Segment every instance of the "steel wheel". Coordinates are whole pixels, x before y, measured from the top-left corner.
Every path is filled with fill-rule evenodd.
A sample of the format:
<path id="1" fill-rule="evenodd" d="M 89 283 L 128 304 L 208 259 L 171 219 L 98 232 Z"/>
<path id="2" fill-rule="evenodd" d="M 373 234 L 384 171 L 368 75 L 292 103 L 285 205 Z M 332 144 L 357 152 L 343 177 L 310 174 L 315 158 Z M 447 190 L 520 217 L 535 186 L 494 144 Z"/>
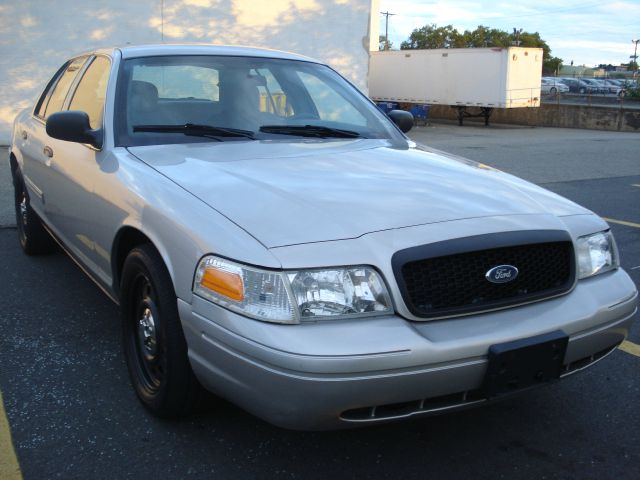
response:
<path id="1" fill-rule="evenodd" d="M 177 309 L 177 300 L 171 278 L 161 257 L 155 248 L 148 243 L 133 249 L 125 260 L 121 276 L 120 295 L 123 326 L 123 342 L 125 355 L 132 385 L 142 403 L 154 414 L 161 417 L 176 417 L 188 414 L 193 408 L 200 393 L 200 386 L 191 368 L 187 353 L 187 347 Z"/>
<path id="2" fill-rule="evenodd" d="M 24 188 L 20 188 L 20 192 L 16 191 L 15 209 L 16 215 L 16 224 L 20 242 L 23 247 L 27 242 L 28 214 L 28 201 Z"/>
<path id="3" fill-rule="evenodd" d="M 24 252 L 30 255 L 44 253 L 48 253 L 54 250 L 54 245 L 53 241 L 43 226 L 40 219 L 31 206 L 29 197 L 25 187 L 24 181 L 19 171 L 15 171 L 13 180 L 14 186 L 14 204 L 18 237 L 21 246 Z"/>
<path id="4" fill-rule="evenodd" d="M 151 394 L 156 391 L 162 384 L 165 368 L 164 363 L 165 359 L 162 344 L 159 340 L 154 318 L 159 318 L 155 300 L 155 294 L 151 282 L 144 274 L 140 273 L 134 281 L 131 308 L 131 314 L 129 318 L 134 324 L 132 328 L 134 335 L 131 339 L 137 357 L 136 366 L 139 370 L 138 374 L 145 388 Z"/>

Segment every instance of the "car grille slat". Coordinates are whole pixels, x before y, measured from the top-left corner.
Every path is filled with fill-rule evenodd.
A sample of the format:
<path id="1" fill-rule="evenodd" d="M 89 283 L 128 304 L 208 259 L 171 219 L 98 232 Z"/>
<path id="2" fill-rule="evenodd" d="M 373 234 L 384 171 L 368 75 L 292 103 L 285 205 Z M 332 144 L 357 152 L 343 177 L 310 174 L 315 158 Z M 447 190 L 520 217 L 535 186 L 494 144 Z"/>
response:
<path id="1" fill-rule="evenodd" d="M 527 244 L 503 246 L 409 260 L 396 265 L 395 271 L 406 304 L 417 317 L 428 317 L 460 315 L 543 299 L 569 292 L 574 282 L 575 259 L 572 242 L 567 240 Z M 500 265 L 514 266 L 519 270 L 516 279 L 506 283 L 493 283 L 487 280 L 486 275 L 489 270 Z"/>

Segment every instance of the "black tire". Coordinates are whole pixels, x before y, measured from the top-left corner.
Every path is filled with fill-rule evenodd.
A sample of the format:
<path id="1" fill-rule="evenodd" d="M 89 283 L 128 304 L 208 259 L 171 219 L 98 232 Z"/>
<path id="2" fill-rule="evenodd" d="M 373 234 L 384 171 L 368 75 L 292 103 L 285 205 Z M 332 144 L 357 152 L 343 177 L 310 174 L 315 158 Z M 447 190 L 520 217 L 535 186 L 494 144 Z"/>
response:
<path id="1" fill-rule="evenodd" d="M 551 87 L 550 90 L 550 94 L 552 95 L 556 95 L 557 93 L 557 89 L 555 87 Z"/>
<path id="2" fill-rule="evenodd" d="M 123 325 L 123 347 L 132 385 L 139 399 L 150 412 L 161 418 L 176 418 L 185 416 L 191 413 L 201 393 L 201 388 L 191 368 L 187 353 L 187 347 L 178 313 L 176 296 L 170 276 L 160 255 L 152 245 L 146 244 L 131 250 L 124 263 L 120 291 L 121 308 Z"/>
<path id="3" fill-rule="evenodd" d="M 29 196 L 22 176 L 20 171 L 16 171 L 13 176 L 14 194 L 14 203 L 16 218 L 16 224 L 19 242 L 24 252 L 29 255 L 35 255 L 49 253 L 55 250 L 55 243 L 43 226 L 41 220 L 31 206 Z"/>

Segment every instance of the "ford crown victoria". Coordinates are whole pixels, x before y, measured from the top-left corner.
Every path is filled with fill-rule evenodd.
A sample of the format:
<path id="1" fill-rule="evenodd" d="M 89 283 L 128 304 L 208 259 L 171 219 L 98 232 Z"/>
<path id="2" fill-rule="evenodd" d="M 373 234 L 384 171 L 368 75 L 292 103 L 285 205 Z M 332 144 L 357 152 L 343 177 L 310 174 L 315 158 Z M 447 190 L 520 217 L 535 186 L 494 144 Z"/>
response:
<path id="1" fill-rule="evenodd" d="M 27 255 L 48 252 L 54 239 L 121 308 L 124 350 L 133 387 L 143 404 L 157 416 L 174 417 L 189 413 L 203 387 L 276 425 L 301 429 L 327 429 L 370 424 L 478 405 L 571 375 L 603 358 L 625 339 L 636 311 L 637 290 L 621 267 L 614 239 L 606 222 L 583 207 L 508 174 L 413 143 L 404 134 L 413 124 L 409 113 L 395 110 L 386 115 L 331 67 L 299 55 L 253 48 L 161 45 L 105 49 L 76 56 L 60 67 L 33 106 L 16 117 L 10 152 L 19 240 Z"/>

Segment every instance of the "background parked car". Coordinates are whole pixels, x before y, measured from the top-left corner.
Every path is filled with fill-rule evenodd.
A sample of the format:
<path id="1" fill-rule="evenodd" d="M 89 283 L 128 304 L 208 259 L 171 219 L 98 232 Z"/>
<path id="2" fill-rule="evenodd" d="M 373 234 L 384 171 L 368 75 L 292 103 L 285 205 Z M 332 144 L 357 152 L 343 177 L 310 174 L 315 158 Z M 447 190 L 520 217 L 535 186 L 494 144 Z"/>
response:
<path id="1" fill-rule="evenodd" d="M 596 93 L 598 89 L 580 79 L 572 78 L 563 78 L 559 80 L 569 87 L 569 91 L 573 93 L 587 94 Z"/>
<path id="2" fill-rule="evenodd" d="M 591 78 L 582 78 L 581 80 L 588 85 L 590 85 L 593 89 L 591 93 L 603 94 L 608 93 L 608 88 L 603 85 L 596 80 Z"/>
<path id="3" fill-rule="evenodd" d="M 640 88 L 640 83 L 638 83 L 637 79 L 636 81 L 629 79 L 620 79 L 619 82 L 621 87 L 626 91 L 628 91 L 632 89 L 636 89 Z"/>
<path id="4" fill-rule="evenodd" d="M 569 92 L 569 87 L 555 78 L 543 77 L 541 80 L 541 93 L 554 95 L 560 93 L 564 93 Z"/>
<path id="5" fill-rule="evenodd" d="M 610 79 L 600 79 L 599 81 L 607 88 L 609 93 L 612 93 L 617 95 L 620 96 L 624 95 L 624 89 L 616 82 Z"/>

